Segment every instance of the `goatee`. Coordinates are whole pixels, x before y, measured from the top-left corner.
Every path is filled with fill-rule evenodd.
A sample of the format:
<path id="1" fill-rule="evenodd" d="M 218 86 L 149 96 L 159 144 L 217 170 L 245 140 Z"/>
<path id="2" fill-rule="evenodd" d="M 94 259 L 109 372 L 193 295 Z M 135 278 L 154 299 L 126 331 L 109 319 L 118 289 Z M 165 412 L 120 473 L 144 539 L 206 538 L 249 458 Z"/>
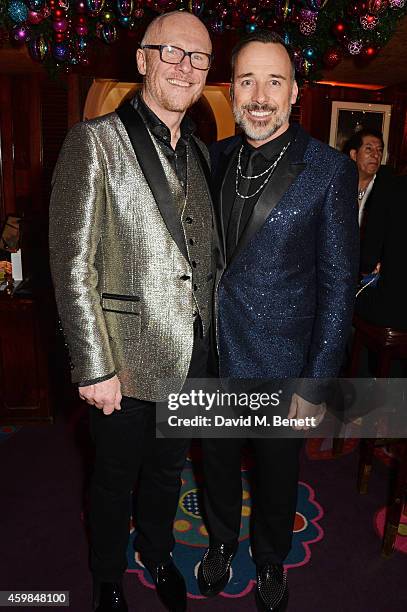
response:
<path id="1" fill-rule="evenodd" d="M 291 113 L 291 104 L 289 104 L 286 112 L 279 112 L 278 106 L 267 104 L 250 103 L 237 107 L 234 103 L 233 110 L 235 121 L 242 129 L 247 137 L 255 141 L 261 141 L 269 139 L 272 136 L 287 122 Z M 274 113 L 263 120 L 252 121 L 245 115 L 245 111 L 269 112 Z"/>

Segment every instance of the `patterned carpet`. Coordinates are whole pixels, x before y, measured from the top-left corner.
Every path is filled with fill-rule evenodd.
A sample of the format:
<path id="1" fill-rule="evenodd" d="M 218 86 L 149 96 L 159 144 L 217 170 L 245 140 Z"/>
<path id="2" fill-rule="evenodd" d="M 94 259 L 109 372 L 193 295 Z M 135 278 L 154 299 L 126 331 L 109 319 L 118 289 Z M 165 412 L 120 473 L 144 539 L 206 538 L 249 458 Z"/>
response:
<path id="1" fill-rule="evenodd" d="M 200 560 L 208 544 L 208 535 L 202 520 L 199 499 L 199 491 L 191 465 L 186 465 L 182 475 L 182 487 L 179 505 L 174 527 L 176 543 L 173 555 L 177 565 L 186 579 L 188 593 L 191 598 L 202 599 L 197 586 L 196 577 Z M 323 509 L 315 498 L 315 493 L 312 487 L 301 481 L 298 488 L 298 503 L 294 529 L 293 547 L 286 561 L 286 569 L 302 566 L 310 561 L 312 553 L 312 547 L 323 538 L 323 531 L 320 525 L 320 521 L 323 515 Z M 222 595 L 226 598 L 236 598 L 245 596 L 251 591 L 255 582 L 255 566 L 252 560 L 249 539 L 249 523 L 251 511 L 251 501 L 247 470 L 242 470 L 243 490 L 242 518 L 239 548 L 232 564 L 232 577 Z M 128 571 L 136 573 L 141 583 L 148 587 L 154 588 L 149 575 L 144 569 L 134 552 L 133 543 L 135 532 L 132 528 L 128 551 Z"/>
<path id="2" fill-rule="evenodd" d="M 182 475 L 182 487 L 179 505 L 174 527 L 176 543 L 173 555 L 177 565 L 186 579 L 188 595 L 190 599 L 202 599 L 197 586 L 196 578 L 200 560 L 204 551 L 208 545 L 208 535 L 202 520 L 199 491 L 200 479 L 199 462 L 193 470 L 189 459 Z M 294 530 L 292 549 L 285 563 L 286 570 L 300 567 L 310 562 L 314 548 L 325 537 L 321 522 L 324 516 L 324 511 L 312 486 L 306 482 L 300 480 L 298 488 L 298 502 Z M 249 539 L 249 524 L 251 512 L 251 499 L 248 479 L 250 463 L 250 457 L 245 458 L 242 469 L 243 495 L 241 528 L 238 552 L 232 563 L 232 577 L 221 597 L 227 598 L 238 598 L 246 596 L 255 586 L 255 566 L 252 560 Z M 133 544 L 135 533 L 134 526 L 131 526 L 128 552 L 128 573 L 134 573 L 144 586 L 154 589 L 150 576 L 134 552 Z M 305 446 L 305 454 L 310 461 L 323 461 L 332 460 L 332 439 L 310 439 Z M 407 554 L 407 516 L 403 516 L 395 545 L 397 551 Z M 376 457 L 386 466 L 394 467 L 398 448 L 387 450 L 379 447 L 375 452 Z M 377 536 L 382 539 L 386 512 L 386 507 L 382 506 L 371 518 Z M 345 442 L 343 453 L 346 455 L 354 452 L 358 445 L 358 440 L 352 439 Z M 194 450 L 194 460 L 199 461 L 199 453 Z"/>
<path id="3" fill-rule="evenodd" d="M 358 458 L 357 441 L 347 442 L 342 458 L 331 460 L 331 440 L 318 440 L 307 443 L 302 456 L 298 503 L 293 548 L 287 560 L 290 590 L 289 612 L 405 612 L 407 608 L 407 590 L 405 583 L 407 568 L 407 520 L 403 517 L 393 556 L 385 561 L 380 553 L 386 502 L 388 498 L 390 475 L 394 462 L 393 451 L 383 448 L 376 454 L 367 495 L 359 495 L 356 489 L 356 479 Z M 92 455 L 89 439 L 86 407 L 79 412 L 70 413 L 69 420 L 60 419 L 54 426 L 24 427 L 15 431 L 3 430 L 0 451 L 2 502 L 0 506 L 0 589 L 69 590 L 72 611 L 91 612 L 92 581 L 88 566 L 88 540 L 83 517 Z M 253 592 L 254 566 L 250 556 L 248 525 L 251 509 L 247 478 L 250 465 L 246 461 L 242 473 L 245 487 L 240 547 L 233 564 L 233 576 L 224 593 L 213 599 L 202 599 L 198 594 L 194 575 L 208 539 L 202 522 L 197 483 L 190 463 L 184 468 L 181 498 L 175 523 L 176 545 L 173 556 L 186 578 L 189 593 L 188 612 L 251 612 L 255 610 Z M 134 557 L 131 532 L 128 553 L 129 569 L 124 581 L 130 612 L 165 612 L 157 598 L 148 575 Z"/>

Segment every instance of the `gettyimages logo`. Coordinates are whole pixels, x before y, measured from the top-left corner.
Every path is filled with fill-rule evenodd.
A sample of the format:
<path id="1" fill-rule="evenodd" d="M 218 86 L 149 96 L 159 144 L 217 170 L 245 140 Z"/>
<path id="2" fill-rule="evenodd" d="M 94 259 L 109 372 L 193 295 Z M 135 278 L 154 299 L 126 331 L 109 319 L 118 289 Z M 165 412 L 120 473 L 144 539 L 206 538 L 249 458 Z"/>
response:
<path id="1" fill-rule="evenodd" d="M 254 411 L 264 408 L 279 406 L 282 390 L 272 393 L 250 393 L 222 392 L 218 390 L 214 392 L 206 392 L 201 389 L 182 393 L 169 393 L 167 406 L 169 410 L 175 411 L 181 408 L 194 407 L 198 407 L 207 411 L 218 408 L 247 408 Z"/>

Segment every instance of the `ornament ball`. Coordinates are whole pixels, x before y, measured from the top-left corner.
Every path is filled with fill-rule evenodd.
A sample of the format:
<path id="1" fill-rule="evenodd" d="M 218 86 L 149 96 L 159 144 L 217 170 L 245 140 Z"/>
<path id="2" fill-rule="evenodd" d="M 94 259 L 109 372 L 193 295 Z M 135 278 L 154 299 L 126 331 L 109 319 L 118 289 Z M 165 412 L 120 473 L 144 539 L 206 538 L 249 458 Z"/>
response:
<path id="1" fill-rule="evenodd" d="M 55 32 L 60 32 L 58 33 L 64 32 L 67 30 L 68 26 L 68 20 L 64 18 L 53 22 L 52 26 Z"/>
<path id="2" fill-rule="evenodd" d="M 28 15 L 28 9 L 26 5 L 20 0 L 13 0 L 9 3 L 8 10 L 8 14 L 11 19 L 16 23 L 23 23 L 27 19 Z"/>
<path id="3" fill-rule="evenodd" d="M 28 22 L 34 25 L 36 25 L 40 23 L 44 20 L 44 17 L 42 13 L 33 11 L 30 10 L 28 14 Z"/>
<path id="4" fill-rule="evenodd" d="M 45 57 L 49 54 L 49 46 L 47 41 L 42 34 L 36 38 L 30 41 L 28 45 L 28 50 L 31 57 L 34 61 L 40 62 L 44 61 Z"/>
<path id="5" fill-rule="evenodd" d="M 68 60 L 69 58 L 69 47 L 64 43 L 55 43 L 52 47 L 52 53 L 54 57 L 57 61 L 64 62 Z"/>
<path id="6" fill-rule="evenodd" d="M 26 0 L 26 3 L 29 9 L 29 10 L 37 12 L 40 11 L 43 7 L 45 2 L 43 1 L 45 0 Z"/>
<path id="7" fill-rule="evenodd" d="M 29 26 L 24 24 L 18 24 L 20 25 L 15 25 L 12 30 L 12 36 L 15 41 L 19 43 L 25 43 L 29 41 L 31 37 L 32 33 L 32 32 Z"/>
<path id="8" fill-rule="evenodd" d="M 346 26 L 344 22 L 340 21 L 339 21 L 335 23 L 332 28 L 334 35 L 340 38 L 341 37 L 345 35 L 346 30 Z"/>
<path id="9" fill-rule="evenodd" d="M 79 37 L 80 36 L 86 36 L 88 33 L 88 26 L 84 23 L 79 23 L 75 26 L 75 30 Z"/>
<path id="10" fill-rule="evenodd" d="M 311 47 L 306 47 L 303 51 L 303 56 L 308 60 L 313 60 L 316 54 L 315 49 Z"/>
<path id="11" fill-rule="evenodd" d="M 323 59 L 324 65 L 328 68 L 333 68 L 337 65 L 339 64 L 342 59 L 342 53 L 340 49 L 334 48 L 329 48 L 325 53 Z"/>

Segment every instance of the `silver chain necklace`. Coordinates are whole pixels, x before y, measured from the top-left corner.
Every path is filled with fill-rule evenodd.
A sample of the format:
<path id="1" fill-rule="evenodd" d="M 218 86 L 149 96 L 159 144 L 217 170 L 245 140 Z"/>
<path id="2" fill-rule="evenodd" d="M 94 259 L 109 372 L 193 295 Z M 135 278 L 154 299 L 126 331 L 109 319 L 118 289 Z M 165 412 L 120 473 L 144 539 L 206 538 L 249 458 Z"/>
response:
<path id="1" fill-rule="evenodd" d="M 358 193 L 358 199 L 361 200 L 362 200 L 365 194 L 367 189 L 366 188 L 363 190 L 359 190 Z"/>
<path id="2" fill-rule="evenodd" d="M 236 174 L 235 185 L 236 195 L 244 199 L 248 199 L 255 196 L 262 190 L 269 180 L 275 169 L 291 142 L 291 141 L 283 148 L 278 157 L 267 169 L 261 173 L 257 175 L 244 175 L 242 171 L 241 164 L 241 157 L 244 145 L 241 146 L 239 153 L 237 166 L 236 170 Z M 266 178 L 257 190 L 252 194 L 248 195 L 244 195 L 239 192 L 239 182 L 241 178 L 250 180 L 259 178 L 267 174 Z"/>

